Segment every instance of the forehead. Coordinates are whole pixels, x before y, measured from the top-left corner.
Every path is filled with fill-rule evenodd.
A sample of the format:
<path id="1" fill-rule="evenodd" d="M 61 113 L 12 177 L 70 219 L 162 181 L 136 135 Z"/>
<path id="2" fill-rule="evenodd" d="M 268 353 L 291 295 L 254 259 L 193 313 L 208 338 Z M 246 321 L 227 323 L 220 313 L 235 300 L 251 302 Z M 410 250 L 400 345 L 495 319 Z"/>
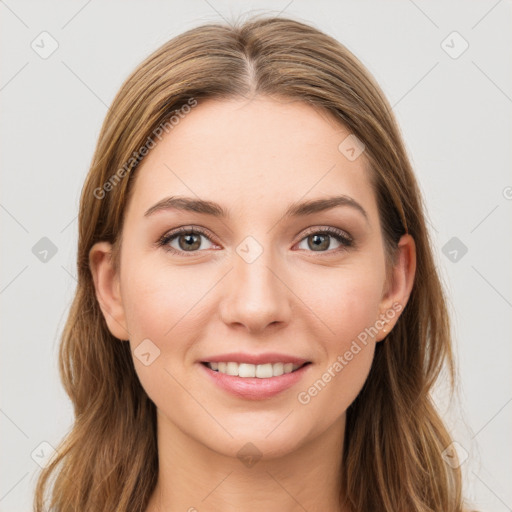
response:
<path id="1" fill-rule="evenodd" d="M 258 97 L 253 99 L 205 100 L 189 111 L 149 152 L 137 170 L 129 210 L 145 210 L 167 195 L 187 195 L 223 203 L 240 211 L 277 211 L 293 202 L 338 194 L 348 195 L 363 205 L 370 215 L 377 214 L 364 153 L 354 160 L 349 160 L 339 148 L 351 133 L 348 129 L 326 112 L 302 102 L 293 100 Z"/>

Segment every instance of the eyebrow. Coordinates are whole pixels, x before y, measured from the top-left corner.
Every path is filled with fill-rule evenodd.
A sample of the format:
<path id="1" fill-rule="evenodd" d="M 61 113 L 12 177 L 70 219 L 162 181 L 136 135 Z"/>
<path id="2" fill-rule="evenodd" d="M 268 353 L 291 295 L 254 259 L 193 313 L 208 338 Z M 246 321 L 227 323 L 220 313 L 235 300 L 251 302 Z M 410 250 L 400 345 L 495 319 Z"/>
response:
<path id="1" fill-rule="evenodd" d="M 221 218 L 229 218 L 229 213 L 222 206 L 215 202 L 181 196 L 171 196 L 163 199 L 151 207 L 145 212 L 144 216 L 148 217 L 159 211 L 171 209 L 199 213 Z M 290 204 L 284 214 L 284 218 L 305 216 L 343 206 L 350 207 L 361 213 L 369 225 L 369 219 L 368 214 L 362 206 L 350 196 L 342 195 L 306 201 L 301 203 L 297 202 Z"/>

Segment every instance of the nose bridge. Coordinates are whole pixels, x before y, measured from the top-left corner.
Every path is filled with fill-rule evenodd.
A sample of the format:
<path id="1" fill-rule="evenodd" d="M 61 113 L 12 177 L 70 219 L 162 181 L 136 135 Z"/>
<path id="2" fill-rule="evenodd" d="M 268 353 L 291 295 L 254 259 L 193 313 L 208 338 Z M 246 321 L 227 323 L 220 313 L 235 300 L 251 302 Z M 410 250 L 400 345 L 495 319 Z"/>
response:
<path id="1" fill-rule="evenodd" d="M 265 243 L 261 242 L 252 236 L 248 236 L 238 244 L 233 255 L 233 270 L 230 274 L 231 283 L 229 296 L 223 300 L 223 320 L 227 323 L 239 323 L 245 325 L 250 331 L 258 331 L 275 322 L 282 323 L 288 322 L 290 317 L 290 308 L 288 290 L 284 283 L 285 277 L 281 275 L 284 271 L 284 266 L 279 262 L 275 251 Z M 272 237 L 266 237 L 267 241 Z"/>

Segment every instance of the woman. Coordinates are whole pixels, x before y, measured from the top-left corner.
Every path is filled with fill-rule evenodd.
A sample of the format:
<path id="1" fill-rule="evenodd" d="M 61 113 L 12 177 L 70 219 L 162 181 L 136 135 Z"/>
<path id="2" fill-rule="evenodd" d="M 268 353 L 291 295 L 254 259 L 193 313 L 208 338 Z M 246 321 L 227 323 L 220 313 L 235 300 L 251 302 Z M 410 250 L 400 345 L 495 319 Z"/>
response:
<path id="1" fill-rule="evenodd" d="M 234 27 L 211 23 L 188 31 L 166 43 L 140 65 L 125 82 L 107 114 L 81 198 L 79 219 L 78 286 L 61 343 L 60 366 L 63 382 L 75 408 L 76 422 L 38 482 L 34 510 L 43 511 L 43 497 L 53 476 L 50 510 L 155 512 L 177 510 L 290 510 L 460 512 L 463 508 L 460 470 L 451 451 L 450 465 L 444 462 L 452 441 L 430 398 L 430 390 L 444 364 L 454 380 L 449 321 L 442 286 L 433 260 L 421 196 L 389 104 L 369 72 L 343 45 L 312 27 L 290 19 L 260 17 Z"/>

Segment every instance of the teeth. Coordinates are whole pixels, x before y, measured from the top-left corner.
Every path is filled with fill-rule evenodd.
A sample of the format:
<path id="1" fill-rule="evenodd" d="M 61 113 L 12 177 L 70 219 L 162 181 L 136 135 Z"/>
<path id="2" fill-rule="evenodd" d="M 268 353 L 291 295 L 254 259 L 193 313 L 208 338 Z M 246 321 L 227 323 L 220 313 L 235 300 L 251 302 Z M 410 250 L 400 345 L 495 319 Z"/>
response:
<path id="1" fill-rule="evenodd" d="M 238 376 L 238 364 L 234 362 L 228 362 L 227 365 L 226 370 L 227 375 Z"/>
<path id="2" fill-rule="evenodd" d="M 256 365 L 246 363 L 226 362 L 213 362 L 206 365 L 211 369 L 232 376 L 238 376 L 244 378 L 248 377 L 265 378 L 275 377 L 293 372 L 301 366 L 291 363 L 271 363 Z"/>
<path id="3" fill-rule="evenodd" d="M 257 369 L 256 365 L 242 363 L 238 365 L 238 374 L 236 374 L 240 377 L 256 377 Z"/>

